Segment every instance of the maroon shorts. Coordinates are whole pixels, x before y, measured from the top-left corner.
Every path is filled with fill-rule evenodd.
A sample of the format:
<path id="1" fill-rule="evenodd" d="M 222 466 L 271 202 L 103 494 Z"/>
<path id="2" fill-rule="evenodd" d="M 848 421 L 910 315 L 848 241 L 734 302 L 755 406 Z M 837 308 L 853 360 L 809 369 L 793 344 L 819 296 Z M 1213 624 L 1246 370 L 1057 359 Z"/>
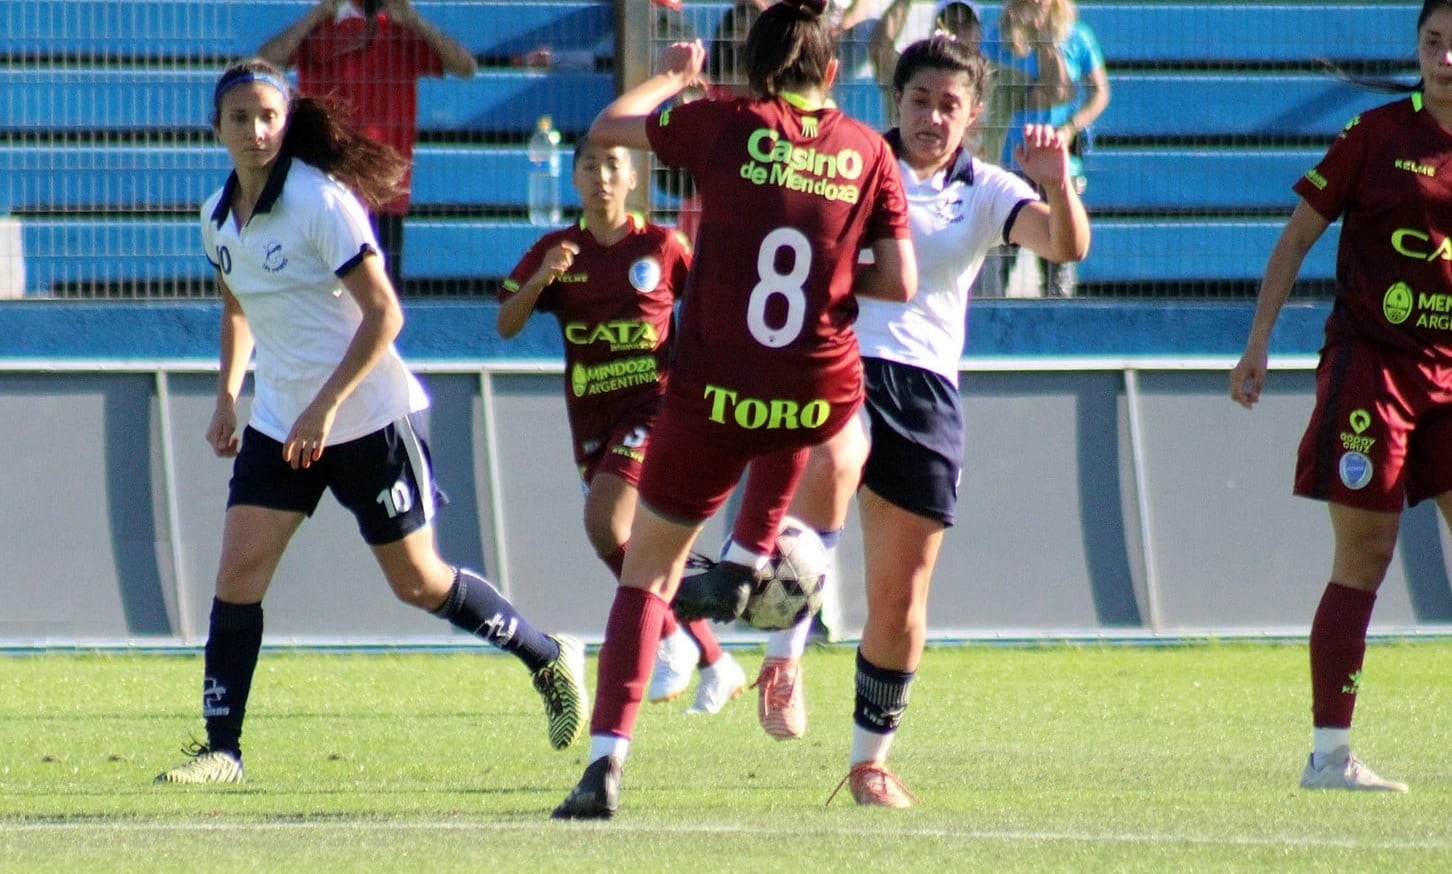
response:
<path id="1" fill-rule="evenodd" d="M 641 500 L 659 515 L 680 524 L 697 524 L 711 517 L 726 500 L 753 458 L 782 450 L 812 446 L 827 440 L 851 420 L 861 401 L 831 406 L 821 422 L 810 428 L 749 429 L 730 422 L 722 423 L 709 420 L 669 391 L 651 435 L 651 444 L 638 485 Z M 792 495 L 789 486 L 781 507 L 789 505 Z"/>
<path id="2" fill-rule="evenodd" d="M 658 410 L 655 405 L 633 411 L 618 420 L 609 433 L 597 440 L 578 441 L 577 460 L 582 482 L 588 485 L 599 473 L 608 473 L 619 477 L 631 486 L 638 486 L 646 449 Z"/>
<path id="3" fill-rule="evenodd" d="M 1300 496 L 1329 501 L 1371 511 L 1394 512 L 1452 489 L 1452 366 L 1425 361 L 1366 342 L 1342 340 L 1324 349 L 1317 370 L 1316 405 L 1298 450 L 1294 492 Z"/>

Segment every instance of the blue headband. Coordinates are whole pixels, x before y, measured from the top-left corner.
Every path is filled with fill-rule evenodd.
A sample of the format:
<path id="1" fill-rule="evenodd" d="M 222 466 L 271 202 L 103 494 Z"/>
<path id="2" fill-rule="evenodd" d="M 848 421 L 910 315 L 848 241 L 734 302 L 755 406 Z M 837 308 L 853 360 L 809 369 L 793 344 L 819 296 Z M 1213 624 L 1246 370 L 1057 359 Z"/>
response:
<path id="1" fill-rule="evenodd" d="M 221 99 L 226 92 L 236 85 L 251 82 L 261 82 L 271 86 L 280 92 L 285 99 L 290 99 L 290 89 L 286 82 L 266 72 L 255 72 L 247 70 L 230 77 L 225 77 L 217 84 L 214 94 L 214 107 L 219 106 Z"/>

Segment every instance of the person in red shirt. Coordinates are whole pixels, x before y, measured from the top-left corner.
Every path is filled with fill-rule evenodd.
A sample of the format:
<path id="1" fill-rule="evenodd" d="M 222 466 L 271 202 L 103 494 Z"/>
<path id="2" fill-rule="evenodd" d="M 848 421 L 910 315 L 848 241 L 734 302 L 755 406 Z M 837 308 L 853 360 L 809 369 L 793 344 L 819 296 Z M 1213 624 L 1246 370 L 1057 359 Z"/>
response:
<path id="1" fill-rule="evenodd" d="M 881 135 L 826 104 L 837 66 L 824 0 L 783 0 L 765 11 L 748 34 L 745 57 L 754 96 L 733 101 L 701 100 L 657 110 L 701 78 L 706 52 L 700 41 L 670 45 L 662 54 L 658 73 L 610 103 L 591 124 L 590 139 L 603 145 L 653 150 L 664 163 L 691 171 L 702 199 L 702 219 L 665 397 L 644 464 L 625 562 L 600 651 L 589 763 L 577 785 L 552 814 L 561 820 L 613 817 L 619 805 L 620 778 L 663 616 L 682 589 L 683 566 L 705 521 L 720 508 L 748 465 L 752 466 L 725 560 L 689 580 L 705 580 L 692 604 L 675 603 L 678 618 L 735 619 L 773 547 L 777 530 L 813 445 L 861 437 L 862 369 L 852 328 L 858 294 L 906 301 L 917 288 L 903 187 L 896 162 Z M 859 270 L 858 253 L 869 248 L 874 263 Z"/>
<path id="2" fill-rule="evenodd" d="M 306 15 L 259 47 L 258 55 L 276 66 L 297 69 L 299 91 L 309 95 L 334 98 L 351 108 L 351 122 L 371 137 L 395 148 L 411 165 L 417 130 L 417 83 L 420 78 L 450 75 L 466 79 L 475 76 L 478 64 L 467 48 L 422 18 L 409 0 L 320 0 Z M 397 291 L 403 292 L 404 219 L 409 210 L 410 176 L 404 177 L 404 194 L 372 211 L 372 218 L 391 281 Z"/>
<path id="3" fill-rule="evenodd" d="M 564 390 L 576 463 L 585 489 L 584 524 L 591 546 L 619 580 L 637 500 L 637 486 L 652 427 L 665 389 L 668 362 L 674 341 L 674 305 L 684 290 L 691 257 L 680 234 L 628 212 L 626 201 L 638 180 L 628 149 L 602 147 L 583 137 L 575 147 L 572 177 L 583 206 L 583 216 L 573 225 L 544 234 L 525 254 L 502 285 L 496 329 L 506 339 L 519 333 L 534 312 L 552 312 L 559 325 L 565 352 Z M 688 713 L 715 713 L 745 689 L 744 670 L 720 646 L 705 619 L 679 626 L 671 612 L 663 613 L 656 664 L 647 696 L 654 702 L 674 699 L 684 691 L 696 666 L 702 670 L 696 698 Z"/>
<path id="4" fill-rule="evenodd" d="M 1349 737 L 1375 598 L 1393 556 L 1403 508 L 1431 498 L 1445 519 L 1452 522 L 1452 321 L 1447 315 L 1452 297 L 1452 262 L 1447 251 L 1452 235 L 1452 186 L 1447 179 L 1452 143 L 1452 0 L 1425 0 L 1417 21 L 1417 52 L 1421 79 L 1406 97 L 1364 112 L 1349 122 L 1320 162 L 1293 185 L 1300 198 L 1269 258 L 1245 350 L 1229 376 L 1229 396 L 1249 410 L 1258 400 L 1267 377 L 1270 336 L 1308 251 L 1334 221 L 1341 219 L 1335 297 L 1316 374 L 1316 403 L 1299 446 L 1293 493 L 1328 503 L 1334 540 L 1331 575 L 1313 618 L 1309 636 L 1313 715 L 1312 750 L 1299 783 L 1305 789 L 1407 791 L 1405 783 L 1381 778 L 1351 754 Z"/>

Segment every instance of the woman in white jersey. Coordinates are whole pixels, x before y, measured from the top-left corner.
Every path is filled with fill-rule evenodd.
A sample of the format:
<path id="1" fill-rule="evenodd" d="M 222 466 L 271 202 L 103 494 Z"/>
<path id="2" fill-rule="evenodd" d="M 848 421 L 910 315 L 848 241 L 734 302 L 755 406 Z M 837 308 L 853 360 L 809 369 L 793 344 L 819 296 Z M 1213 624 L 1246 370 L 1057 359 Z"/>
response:
<path id="1" fill-rule="evenodd" d="M 884 764 L 923 652 L 929 584 L 944 530 L 954 523 L 964 435 L 958 380 L 970 288 L 990 248 L 1008 241 L 1056 261 L 1080 260 L 1087 253 L 1090 233 L 1087 214 L 1069 178 L 1067 146 L 1050 125 L 1029 125 L 1016 158 L 1025 174 L 1046 193 L 1042 201 L 1020 176 L 974 158 L 963 145 L 965 131 L 981 112 L 987 67 L 979 52 L 944 35 L 907 46 L 894 71 L 894 89 L 902 123 L 886 135 L 899 158 L 919 276 L 919 294 L 904 304 L 862 297 L 855 325 L 864 367 L 872 443 L 857 496 L 864 544 L 868 616 L 858 649 L 850 772 L 845 780 L 858 804 L 906 808 L 914 799 Z M 809 522 L 841 497 L 809 491 L 834 482 L 816 469 L 833 463 L 818 452 L 801 484 L 795 511 Z"/>
<path id="2" fill-rule="evenodd" d="M 547 709 L 551 745 L 567 747 L 584 732 L 583 648 L 577 640 L 539 633 L 478 573 L 449 565 L 438 555 L 431 522 L 437 497 L 426 445 L 409 418 L 428 407 L 427 396 L 393 347 L 404 318 L 364 208 L 395 197 L 406 165 L 400 155 L 346 125 L 329 104 L 293 93 L 280 71 L 256 59 L 227 68 L 214 87 L 212 126 L 234 164 L 227 182 L 201 209 L 204 252 L 216 269 L 222 301 L 220 370 L 216 406 L 205 438 L 219 457 L 235 457 L 204 662 L 203 708 L 208 740 L 189 749 L 190 760 L 158 776 L 158 783 L 230 783 L 243 781 L 240 735 L 263 632 L 262 600 L 291 537 L 328 489 L 353 513 L 395 596 L 517 656 L 530 670 Z M 236 407 L 248 361 L 255 351 L 254 395 L 248 427 L 238 437 Z"/>

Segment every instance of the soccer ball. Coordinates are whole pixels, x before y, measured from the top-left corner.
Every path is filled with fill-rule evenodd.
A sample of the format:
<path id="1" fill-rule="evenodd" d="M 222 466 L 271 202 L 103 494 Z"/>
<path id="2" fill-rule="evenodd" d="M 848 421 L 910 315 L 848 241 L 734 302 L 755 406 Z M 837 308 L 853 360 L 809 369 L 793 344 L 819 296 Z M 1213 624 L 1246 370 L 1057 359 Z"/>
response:
<path id="1" fill-rule="evenodd" d="M 788 516 L 782 520 L 773 552 L 767 563 L 768 578 L 756 583 L 741 618 L 754 628 L 770 631 L 790 628 L 819 610 L 822 604 L 828 568 L 828 553 L 816 532 L 796 518 Z"/>

